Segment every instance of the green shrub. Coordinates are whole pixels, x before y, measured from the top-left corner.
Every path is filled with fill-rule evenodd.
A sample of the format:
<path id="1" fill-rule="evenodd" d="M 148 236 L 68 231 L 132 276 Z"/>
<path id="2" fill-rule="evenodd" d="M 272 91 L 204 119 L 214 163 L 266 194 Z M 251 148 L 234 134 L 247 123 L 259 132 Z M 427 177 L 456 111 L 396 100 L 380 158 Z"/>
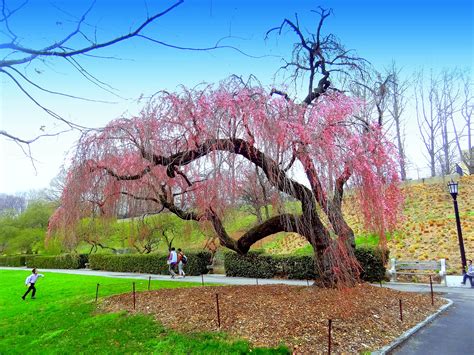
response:
<path id="1" fill-rule="evenodd" d="M 224 258 L 224 264 L 227 276 L 259 278 L 268 278 L 279 277 L 291 279 L 315 279 L 317 276 L 314 269 L 314 265 L 313 256 L 279 256 L 265 255 L 260 252 L 250 252 L 244 256 L 233 252 L 226 252 Z M 383 260 L 381 251 L 377 249 L 360 248 L 362 249 L 356 249 L 356 256 L 363 270 L 361 273 L 361 279 L 365 281 L 374 282 L 383 280 L 385 276 L 385 269 L 383 261 L 388 259 L 388 252 Z"/>
<path id="2" fill-rule="evenodd" d="M 370 282 L 377 282 L 381 281 L 385 279 L 386 269 L 384 263 L 389 260 L 389 252 L 387 249 L 384 256 L 381 248 L 356 248 L 355 253 L 357 259 L 362 269 L 360 276 L 362 280 Z"/>
<path id="3" fill-rule="evenodd" d="M 26 264 L 26 256 L 24 255 L 20 255 L 16 256 L 0 256 L 0 266 L 19 267 L 25 266 Z"/>
<path id="4" fill-rule="evenodd" d="M 101 254 L 93 254 L 89 256 L 89 265 L 91 269 L 122 272 L 131 272 L 157 274 L 168 274 L 167 255 L 163 254 L 129 254 L 123 255 Z M 184 269 L 187 275 L 200 275 L 208 272 L 207 267 L 210 261 L 211 255 L 209 252 L 198 252 L 196 253 L 186 253 L 188 261 Z"/>
<path id="5" fill-rule="evenodd" d="M 307 255 L 301 256 L 291 256 L 285 257 L 285 268 L 286 274 L 289 279 L 315 279 L 316 277 L 315 269 L 314 264 L 313 257 Z"/>
<path id="6" fill-rule="evenodd" d="M 245 255 L 240 255 L 233 252 L 225 252 L 224 265 L 227 276 L 260 278 L 270 278 L 275 277 L 278 273 L 278 261 L 270 255 L 264 255 L 260 252 L 250 252 Z"/>
<path id="7" fill-rule="evenodd" d="M 53 256 L 28 256 L 26 259 L 26 265 L 30 268 L 55 269 L 78 269 L 84 266 L 84 258 L 79 255 L 75 254 L 63 254 L 65 255 Z"/>

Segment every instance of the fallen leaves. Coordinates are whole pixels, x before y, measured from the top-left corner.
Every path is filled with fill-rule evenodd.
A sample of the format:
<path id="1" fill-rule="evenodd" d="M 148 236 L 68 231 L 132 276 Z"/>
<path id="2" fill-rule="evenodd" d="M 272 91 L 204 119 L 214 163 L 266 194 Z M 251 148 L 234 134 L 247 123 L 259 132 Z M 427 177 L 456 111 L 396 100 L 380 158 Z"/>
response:
<path id="1" fill-rule="evenodd" d="M 125 310 L 150 314 L 167 327 L 186 332 L 209 331 L 217 330 L 217 316 L 215 294 L 219 294 L 221 330 L 237 337 L 245 338 L 255 346 L 277 346 L 284 343 L 296 353 L 310 353 L 327 351 L 328 339 L 328 319 L 332 319 L 332 351 L 337 352 L 359 352 L 379 349 L 431 314 L 446 301 L 435 296 L 435 305 L 431 306 L 431 298 L 429 294 L 408 293 L 366 285 L 362 285 L 349 289 L 342 290 L 282 285 L 267 285 L 265 286 L 232 286 L 167 289 L 137 293 L 136 298 L 136 310 L 133 311 L 133 299 L 131 294 L 122 294 L 105 299 L 100 308 L 105 311 L 116 311 Z M 399 319 L 399 298 L 403 303 L 403 323 Z"/>

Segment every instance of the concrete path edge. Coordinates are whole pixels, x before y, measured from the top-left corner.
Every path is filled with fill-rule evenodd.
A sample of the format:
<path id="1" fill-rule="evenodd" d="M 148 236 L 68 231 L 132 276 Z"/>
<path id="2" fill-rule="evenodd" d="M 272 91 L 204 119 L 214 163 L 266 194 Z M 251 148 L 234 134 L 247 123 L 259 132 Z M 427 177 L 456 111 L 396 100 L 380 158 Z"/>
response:
<path id="1" fill-rule="evenodd" d="M 413 335 L 425 326 L 432 322 L 438 316 L 452 306 L 454 302 L 451 300 L 446 298 L 442 298 L 449 302 L 448 303 L 439 308 L 436 312 L 429 316 L 424 320 L 405 332 L 399 337 L 386 346 L 376 351 L 372 352 L 372 354 L 379 355 L 383 355 L 387 354 L 406 341 Z"/>

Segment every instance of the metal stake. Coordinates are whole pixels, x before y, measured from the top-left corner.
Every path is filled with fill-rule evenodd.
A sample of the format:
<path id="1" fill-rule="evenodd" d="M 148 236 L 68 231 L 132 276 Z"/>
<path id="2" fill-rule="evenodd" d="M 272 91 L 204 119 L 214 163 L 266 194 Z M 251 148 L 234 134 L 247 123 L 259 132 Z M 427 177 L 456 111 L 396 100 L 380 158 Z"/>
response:
<path id="1" fill-rule="evenodd" d="M 403 316 L 402 303 L 402 299 L 399 299 L 399 305 L 400 317 L 400 321 L 404 322 L 403 321 Z"/>
<path id="2" fill-rule="evenodd" d="M 149 276 L 148 289 L 148 291 L 150 291 L 151 277 L 152 276 Z"/>
<path id="3" fill-rule="evenodd" d="M 329 355 L 331 354 L 332 336 L 331 338 L 332 328 L 332 319 L 329 319 L 328 322 L 328 353 Z"/>
<path id="4" fill-rule="evenodd" d="M 220 312 L 219 303 L 218 294 L 216 293 L 216 302 L 217 316 L 218 326 L 219 330 L 221 326 L 220 316 Z"/>
<path id="5" fill-rule="evenodd" d="M 134 311 L 136 308 L 136 299 L 135 286 L 135 282 L 133 282 L 133 307 Z"/>
<path id="6" fill-rule="evenodd" d="M 97 304 L 98 299 L 99 289 L 99 283 L 97 283 L 96 290 L 96 294 L 95 301 Z"/>
<path id="7" fill-rule="evenodd" d="M 429 278 L 430 276 L 430 281 L 431 297 L 431 304 L 434 305 L 434 297 L 433 290 L 432 277 L 430 274 Z"/>

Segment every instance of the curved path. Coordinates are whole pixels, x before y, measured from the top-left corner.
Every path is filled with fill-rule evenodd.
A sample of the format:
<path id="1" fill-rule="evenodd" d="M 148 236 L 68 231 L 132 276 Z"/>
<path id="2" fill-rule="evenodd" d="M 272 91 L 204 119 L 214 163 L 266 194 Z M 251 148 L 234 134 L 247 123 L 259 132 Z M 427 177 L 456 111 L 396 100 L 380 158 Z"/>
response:
<path id="1" fill-rule="evenodd" d="M 398 347 L 389 354 L 417 354 L 421 355 L 430 354 L 456 355 L 467 354 L 474 354 L 474 289 L 462 288 L 446 288 L 443 296 L 453 301 L 453 306 L 450 307 L 432 322 L 421 329 Z"/>

